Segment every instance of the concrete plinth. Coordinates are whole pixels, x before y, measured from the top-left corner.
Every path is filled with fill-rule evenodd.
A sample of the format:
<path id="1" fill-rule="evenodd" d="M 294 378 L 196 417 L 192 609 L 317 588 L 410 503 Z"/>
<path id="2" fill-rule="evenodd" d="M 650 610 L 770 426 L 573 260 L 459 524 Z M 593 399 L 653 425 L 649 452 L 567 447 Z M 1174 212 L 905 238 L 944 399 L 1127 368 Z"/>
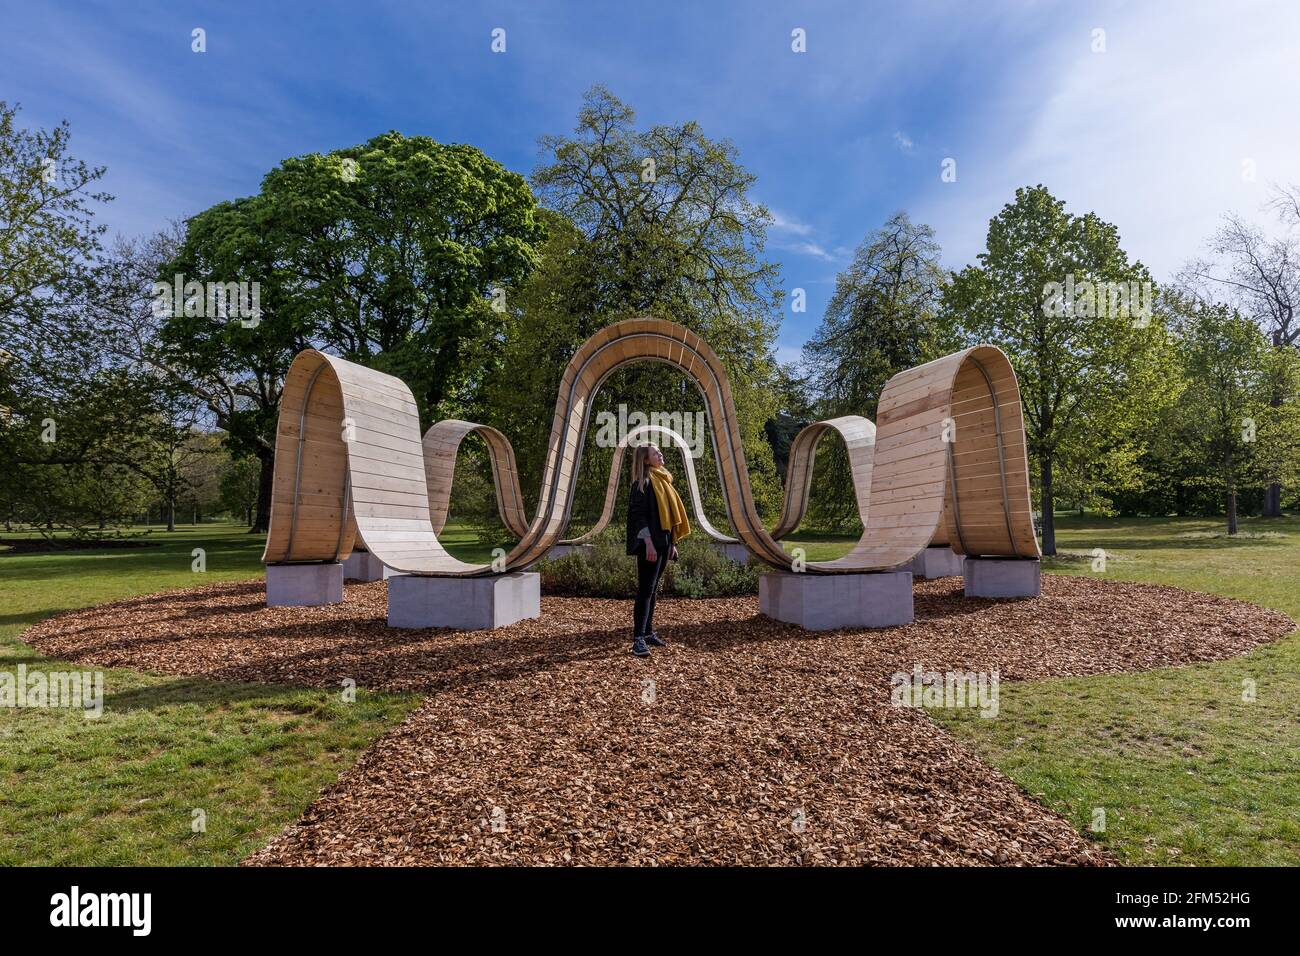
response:
<path id="1" fill-rule="evenodd" d="M 585 543 L 581 544 L 555 544 L 546 555 L 546 559 L 551 560 L 555 560 L 576 553 L 590 555 L 594 550 L 594 545 Z"/>
<path id="2" fill-rule="evenodd" d="M 774 619 L 795 624 L 807 630 L 825 630 L 843 628 L 881 628 L 911 623 L 914 619 L 911 571 L 896 571 L 821 575 L 804 573 L 769 572 L 759 575 L 760 612 Z"/>
<path id="3" fill-rule="evenodd" d="M 721 542 L 714 540 L 712 544 L 723 556 L 734 562 L 744 564 L 748 563 L 752 553 L 741 542 Z"/>
<path id="4" fill-rule="evenodd" d="M 385 566 L 372 554 L 366 551 L 360 551 L 354 550 L 343 563 L 344 576 L 345 580 L 368 582 L 381 580 L 384 576 Z"/>
<path id="5" fill-rule="evenodd" d="M 512 572 L 506 574 L 477 577 L 441 577 L 395 574 L 388 577 L 388 626 L 398 628 L 448 627 L 465 630 L 474 630 L 504 627 L 526 618 L 540 617 L 540 574 L 533 572 Z"/>
<path id="6" fill-rule="evenodd" d="M 273 564 L 266 567 L 267 606 L 318 606 L 341 602 L 343 598 L 343 566 L 340 562 L 319 564 Z"/>
<path id="7" fill-rule="evenodd" d="M 1041 565 L 1038 559 L 1025 559 L 967 556 L 963 570 L 966 597 L 1001 598 L 1014 598 L 1037 597 L 1041 595 Z"/>
<path id="8" fill-rule="evenodd" d="M 928 547 L 914 557 L 908 565 L 902 566 L 902 569 L 909 570 L 918 578 L 931 579 L 962 575 L 964 556 L 956 554 L 949 546 Z"/>

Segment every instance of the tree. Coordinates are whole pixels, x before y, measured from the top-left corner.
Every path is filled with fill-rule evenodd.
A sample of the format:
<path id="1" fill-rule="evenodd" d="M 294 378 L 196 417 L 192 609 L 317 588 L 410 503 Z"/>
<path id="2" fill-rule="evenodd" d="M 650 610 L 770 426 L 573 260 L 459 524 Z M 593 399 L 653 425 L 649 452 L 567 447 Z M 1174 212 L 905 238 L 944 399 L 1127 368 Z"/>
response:
<path id="1" fill-rule="evenodd" d="M 146 393 L 154 398 L 153 406 L 139 409 L 140 430 L 133 436 L 132 444 L 120 455 L 120 461 L 153 486 L 162 506 L 162 512 L 168 531 L 175 531 L 177 506 L 185 494 L 193 490 L 200 460 L 212 453 L 211 443 L 201 440 L 202 410 L 198 402 L 181 390 L 163 385 Z"/>
<path id="2" fill-rule="evenodd" d="M 880 394 L 890 376 L 933 359 L 957 347 L 955 339 L 939 311 L 946 275 L 940 264 L 940 250 L 930 226 L 912 223 L 906 212 L 898 211 L 864 239 L 848 268 L 837 277 L 836 288 L 818 329 L 803 348 L 803 364 L 816 397 L 819 419 L 854 413 L 875 419 Z M 839 527 L 858 519 L 851 474 L 843 447 L 837 443 L 817 458 L 812 518 L 828 527 Z"/>
<path id="3" fill-rule="evenodd" d="M 233 454 L 257 456 L 262 468 L 257 516 L 250 531 L 265 531 L 269 515 L 275 429 L 284 374 L 297 351 L 315 345 L 400 377 L 413 388 L 425 425 L 453 410 L 462 390 L 482 379 L 482 340 L 491 336 L 501 320 L 487 298 L 495 287 L 520 280 L 532 266 L 543 232 L 527 182 L 472 148 L 389 132 L 356 147 L 288 159 L 266 176 L 258 196 L 218 204 L 189 220 L 174 254 L 159 264 L 152 279 L 257 284 L 260 311 L 256 322 L 224 318 L 210 309 L 186 309 L 162 321 L 156 363 L 179 371 L 227 432 Z"/>
<path id="4" fill-rule="evenodd" d="M 1202 475 L 1217 482 L 1223 495 L 1228 535 L 1238 532 L 1238 492 L 1253 479 L 1263 478 L 1257 466 L 1258 426 L 1268 411 L 1271 379 L 1269 344 L 1256 323 L 1226 305 L 1190 306 L 1184 310 L 1177 332 L 1178 357 L 1191 386 L 1182 393 L 1178 408 L 1180 439 L 1201 465 Z"/>
<path id="5" fill-rule="evenodd" d="M 220 494 L 223 505 L 234 515 L 242 519 L 245 524 L 252 526 L 258 501 L 260 465 L 256 457 L 229 458 L 220 476 Z"/>
<path id="6" fill-rule="evenodd" d="M 1043 186 L 1017 189 L 1015 200 L 990 221 L 986 251 L 979 255 L 979 264 L 963 268 L 943 294 L 944 306 L 956 325 L 973 338 L 1000 346 L 1009 356 L 1020 382 L 1028 445 L 1041 504 L 1043 553 L 1055 555 L 1054 517 L 1057 463 L 1091 461 L 1126 442 L 1141 443 L 1142 426 L 1171 398 L 1171 353 L 1163 326 L 1151 320 L 1155 290 L 1145 266 L 1130 260 L 1120 245 L 1117 229 L 1092 213 L 1074 216 Z"/>
<path id="7" fill-rule="evenodd" d="M 173 385 L 185 389 L 205 405 L 215 425 L 225 431 L 232 454 L 256 456 L 261 465 L 259 499 L 250 532 L 266 532 L 269 522 L 278 412 L 283 379 L 296 353 L 313 344 L 314 318 L 287 288 L 286 266 L 280 261 L 274 216 L 266 200 L 256 197 L 218 204 L 186 221 L 183 236 L 173 242 L 165 235 L 120 255 L 122 284 L 131 300 L 120 312 L 137 316 L 139 356 Z M 154 283 L 159 280 L 172 286 L 177 282 L 219 283 L 236 282 L 257 283 L 258 301 L 256 317 L 223 317 L 216 308 L 169 309 L 155 315 Z"/>
<path id="8" fill-rule="evenodd" d="M 59 355 L 58 348 L 77 344 L 68 321 L 93 284 L 93 266 L 105 227 L 94 223 L 93 204 L 108 202 L 113 197 L 93 188 L 106 172 L 105 167 L 93 167 L 68 155 L 70 130 L 66 121 L 52 131 L 22 129 L 15 126 L 19 108 L 0 100 L 0 350 L 9 355 L 8 374 L 17 377 L 40 375 L 39 361 Z"/>
<path id="9" fill-rule="evenodd" d="M 113 445 L 116 429 L 94 426 L 84 413 L 95 404 L 110 412 L 113 404 L 98 401 L 94 381 L 109 368 L 102 351 L 100 327 L 85 319 L 85 305 L 94 293 L 103 227 L 94 222 L 95 205 L 113 198 L 94 188 L 105 172 L 69 155 L 70 131 L 66 121 L 51 131 L 18 127 L 19 108 L 0 101 L 0 457 L 12 466 L 1 480 L 18 480 L 17 470 L 79 463 L 99 449 Z M 55 421 L 57 440 L 48 440 L 47 420 Z"/>
<path id="10" fill-rule="evenodd" d="M 1205 303 L 1225 302 L 1260 324 L 1270 338 L 1273 348 L 1295 350 L 1300 344 L 1300 229 L 1300 186 L 1276 187 L 1267 207 L 1276 212 L 1286 230 L 1273 236 L 1234 213 L 1225 215 L 1222 225 L 1210 241 L 1211 259 L 1192 262 L 1185 272 L 1184 284 Z M 1264 513 L 1267 518 L 1281 516 L 1281 484 L 1273 483 L 1266 493 Z M 1275 390 L 1270 398 L 1271 408 L 1280 409 L 1287 397 L 1283 391 Z"/>
<path id="11" fill-rule="evenodd" d="M 264 178 L 262 192 L 279 245 L 278 257 L 285 271 L 285 292 L 297 315 L 313 317 L 321 342 L 350 359 L 399 376 L 412 386 L 426 420 L 441 416 L 444 402 L 459 397 L 481 372 L 464 361 L 475 341 L 500 329 L 500 311 L 490 307 L 494 291 L 521 280 L 536 264 L 535 246 L 545 238 L 533 195 L 525 180 L 469 145 L 445 145 L 423 136 L 406 137 L 394 130 L 351 148 L 287 159 Z"/>
<path id="12" fill-rule="evenodd" d="M 739 164 L 737 150 L 728 142 L 710 140 L 694 122 L 638 128 L 633 110 L 599 85 L 586 94 L 572 136 L 548 135 L 540 140 L 545 156 L 531 180 L 550 213 L 551 234 L 536 273 L 508 293 L 507 328 L 497 367 L 482 392 L 494 423 L 513 435 L 528 435 L 518 446 L 521 472 L 531 488 L 539 477 L 551 412 L 564 366 L 580 343 L 610 323 L 642 313 L 669 318 L 698 332 L 721 356 L 732 386 L 757 503 L 770 510 L 779 506 L 780 488 L 763 428 L 776 412 L 774 344 L 781 298 L 776 267 L 761 257 L 770 214 L 748 197 L 755 178 Z M 614 412 L 619 401 L 633 410 L 693 413 L 703 409 L 702 398 L 662 370 L 637 366 L 620 371 L 592 408 Z M 592 502 L 603 492 L 610 454 L 588 442 L 578 500 Z M 696 466 L 705 479 L 715 471 L 707 459 Z"/>

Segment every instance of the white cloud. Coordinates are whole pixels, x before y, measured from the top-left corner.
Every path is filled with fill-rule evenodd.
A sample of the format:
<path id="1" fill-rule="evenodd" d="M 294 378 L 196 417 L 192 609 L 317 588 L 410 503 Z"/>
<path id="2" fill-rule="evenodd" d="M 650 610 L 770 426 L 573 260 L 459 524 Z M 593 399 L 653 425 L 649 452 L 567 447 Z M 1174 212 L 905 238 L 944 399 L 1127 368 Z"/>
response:
<path id="1" fill-rule="evenodd" d="M 896 144 L 902 152 L 910 154 L 914 151 L 914 143 L 911 138 L 901 131 L 895 131 L 893 137 Z"/>
<path id="2" fill-rule="evenodd" d="M 769 208 L 773 221 L 771 228 L 776 231 L 789 233 L 801 236 L 806 236 L 812 234 L 812 229 L 810 225 L 793 220 L 776 211 Z"/>
<path id="3" fill-rule="evenodd" d="M 801 222 L 769 208 L 773 221 L 771 225 L 771 242 L 774 248 L 796 254 L 809 256 L 830 262 L 838 261 L 840 257 L 829 251 L 821 244 L 813 239 L 814 229 L 811 225 Z"/>
<path id="4" fill-rule="evenodd" d="M 987 118 L 978 145 L 957 147 L 958 182 L 930 186 L 917 214 L 936 227 L 950 265 L 970 262 L 983 247 L 988 219 L 1012 198 L 1016 187 L 1043 183 L 1075 213 L 1091 211 L 1119 227 L 1125 249 L 1165 279 L 1199 251 L 1225 211 L 1236 209 L 1255 218 L 1272 181 L 1300 182 L 1300 123 L 1295 123 L 1294 96 L 1300 85 L 1300 59 L 1286 38 L 1300 34 L 1300 5 L 1259 3 L 1236 6 L 1182 3 L 1175 7 L 1154 4 L 1117 8 L 1096 20 L 1106 31 L 1106 53 L 1091 53 L 1091 29 L 1065 30 L 1021 63 L 1010 89 Z M 1255 162 L 1257 179 L 1243 182 L 1243 161 Z"/>

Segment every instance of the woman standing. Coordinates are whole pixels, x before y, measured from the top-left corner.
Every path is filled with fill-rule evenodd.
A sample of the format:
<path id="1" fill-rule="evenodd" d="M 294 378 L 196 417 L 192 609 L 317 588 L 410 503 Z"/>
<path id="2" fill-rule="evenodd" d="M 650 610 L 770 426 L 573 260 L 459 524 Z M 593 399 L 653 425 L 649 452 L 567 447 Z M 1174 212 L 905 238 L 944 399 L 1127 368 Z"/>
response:
<path id="1" fill-rule="evenodd" d="M 673 475 L 665 469 L 662 451 L 653 444 L 635 446 L 632 464 L 632 478 L 628 510 L 626 541 L 627 555 L 636 555 L 638 570 L 638 589 L 633 611 L 634 627 L 632 653 L 640 658 L 650 654 L 648 646 L 663 647 L 665 643 L 652 628 L 656 591 L 668 560 L 677 558 L 676 542 L 688 535 L 690 528 L 683 503 L 673 486 Z"/>

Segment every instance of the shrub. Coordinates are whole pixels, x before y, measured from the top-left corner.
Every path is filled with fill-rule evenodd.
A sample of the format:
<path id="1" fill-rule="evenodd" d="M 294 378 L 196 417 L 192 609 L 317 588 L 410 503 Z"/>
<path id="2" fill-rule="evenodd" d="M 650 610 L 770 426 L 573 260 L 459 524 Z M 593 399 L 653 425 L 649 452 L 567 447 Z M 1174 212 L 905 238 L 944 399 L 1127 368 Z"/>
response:
<path id="1" fill-rule="evenodd" d="M 685 539 L 679 546 L 679 561 L 670 563 L 665 575 L 672 575 L 664 586 L 679 596 L 695 598 L 731 596 L 757 593 L 759 569 L 755 564 L 740 564 L 725 557 L 706 535 L 698 533 Z"/>
<path id="2" fill-rule="evenodd" d="M 542 576 L 542 583 L 548 593 L 578 596 L 631 598 L 635 596 L 637 581 L 635 561 L 625 553 L 625 542 L 622 528 L 609 528 L 595 539 L 591 548 L 573 552 L 558 559 L 541 561 L 534 567 Z M 730 596 L 757 593 L 759 569 L 755 566 L 737 564 L 722 555 L 705 535 L 698 532 L 679 544 L 679 560 L 668 564 L 660 592 L 691 598 Z"/>

